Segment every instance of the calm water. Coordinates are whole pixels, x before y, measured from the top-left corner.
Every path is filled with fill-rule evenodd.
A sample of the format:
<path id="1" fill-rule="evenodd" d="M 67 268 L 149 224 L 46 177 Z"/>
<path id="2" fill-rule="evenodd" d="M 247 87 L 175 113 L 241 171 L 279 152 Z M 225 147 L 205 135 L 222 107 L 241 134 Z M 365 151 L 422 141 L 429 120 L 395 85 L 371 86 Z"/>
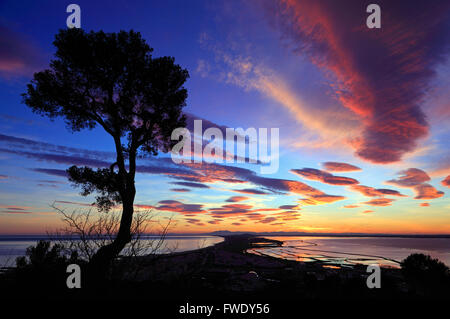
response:
<path id="1" fill-rule="evenodd" d="M 224 238 L 212 236 L 167 236 L 164 244 L 158 252 L 159 253 L 178 252 L 187 251 L 210 246 L 223 241 Z M 24 237 L 20 238 L 8 237 L 0 237 L 0 267 L 11 266 L 15 266 L 15 260 L 17 257 L 25 255 L 26 248 L 36 244 L 39 239 L 46 239 L 37 237 L 31 238 Z M 145 240 L 152 240 L 152 236 Z"/>
<path id="2" fill-rule="evenodd" d="M 347 237 L 343 238 L 335 237 L 266 237 L 268 238 L 283 241 L 284 243 L 282 247 L 267 248 L 259 248 L 248 250 L 253 253 L 288 259 L 308 262 L 321 261 L 333 265 L 337 265 L 343 267 L 347 267 L 356 264 L 370 264 L 377 263 L 384 266 L 399 267 L 399 262 L 412 253 L 423 253 L 439 259 L 450 267 L 450 238 L 413 238 Z"/>

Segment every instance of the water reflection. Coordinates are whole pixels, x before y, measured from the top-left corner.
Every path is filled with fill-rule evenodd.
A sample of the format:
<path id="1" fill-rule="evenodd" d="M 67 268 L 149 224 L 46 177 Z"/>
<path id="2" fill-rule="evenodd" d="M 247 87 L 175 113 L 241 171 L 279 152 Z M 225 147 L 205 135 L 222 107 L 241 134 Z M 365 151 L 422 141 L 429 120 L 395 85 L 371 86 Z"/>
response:
<path id="1" fill-rule="evenodd" d="M 257 248 L 249 249 L 248 252 L 256 254 L 305 262 L 310 262 L 319 261 L 334 267 L 350 267 L 356 264 L 378 264 L 384 267 L 389 267 L 400 268 L 399 262 L 412 253 L 422 253 L 431 255 L 433 258 L 437 258 L 448 265 L 450 265 L 450 238 L 422 238 L 354 237 L 289 237 L 267 237 L 267 238 L 285 242 L 281 247 Z"/>
<path id="2" fill-rule="evenodd" d="M 223 241 L 223 237 L 209 236 L 167 236 L 164 241 L 164 243 L 156 253 L 160 254 L 174 252 L 182 252 L 207 247 Z M 11 267 L 15 266 L 15 261 L 17 257 L 24 256 L 27 247 L 36 245 L 38 240 L 45 240 L 48 238 L 42 237 L 37 237 L 32 240 L 23 239 L 0 238 L 0 267 Z M 160 238 L 158 237 L 147 236 L 143 241 L 151 241 Z M 144 256 L 146 251 L 141 252 Z"/>

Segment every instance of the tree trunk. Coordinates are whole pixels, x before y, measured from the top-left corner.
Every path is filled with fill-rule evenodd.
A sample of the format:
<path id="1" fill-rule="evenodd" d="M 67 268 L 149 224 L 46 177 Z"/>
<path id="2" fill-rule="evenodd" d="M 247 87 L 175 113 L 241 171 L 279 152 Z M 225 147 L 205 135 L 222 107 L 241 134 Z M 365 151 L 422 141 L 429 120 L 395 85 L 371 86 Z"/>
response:
<path id="1" fill-rule="evenodd" d="M 90 262 L 89 266 L 92 277 L 92 279 L 97 280 L 105 279 L 112 261 L 113 261 L 123 249 L 132 239 L 132 235 L 130 231 L 133 218 L 134 208 L 133 206 L 134 202 L 134 194 L 128 199 L 123 201 L 123 208 L 119 230 L 117 236 L 111 244 L 102 247 L 95 253 Z"/>
<path id="2" fill-rule="evenodd" d="M 119 174 L 122 186 L 120 192 L 123 208 L 119 230 L 117 235 L 113 242 L 106 246 L 102 247 L 95 253 L 90 262 L 90 270 L 94 281 L 105 279 L 111 263 L 123 249 L 132 239 L 131 229 L 134 210 L 134 200 L 136 191 L 134 177 L 135 177 L 136 157 L 136 148 L 133 143 L 132 149 L 129 153 L 129 161 L 130 171 L 126 172 L 124 157 L 121 143 L 120 136 L 114 136 L 117 156 L 117 164 L 119 168 Z"/>

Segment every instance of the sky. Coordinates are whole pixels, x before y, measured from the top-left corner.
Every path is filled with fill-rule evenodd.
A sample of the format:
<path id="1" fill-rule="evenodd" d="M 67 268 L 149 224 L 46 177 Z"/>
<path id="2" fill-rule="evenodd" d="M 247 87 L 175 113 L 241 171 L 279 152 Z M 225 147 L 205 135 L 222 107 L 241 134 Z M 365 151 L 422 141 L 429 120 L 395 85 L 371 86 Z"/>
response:
<path id="1" fill-rule="evenodd" d="M 81 29 L 110 32 L 132 29 L 139 32 L 154 50 L 153 56 L 174 56 L 176 63 L 189 70 L 187 106 L 188 124 L 199 118 L 213 128 L 279 128 L 279 169 L 273 174 L 261 174 L 261 163 L 174 163 L 167 153 L 138 161 L 136 210 L 151 210 L 161 221 L 173 219 L 171 232 L 197 233 L 221 230 L 238 231 L 343 233 L 450 234 L 450 92 L 450 3 L 446 1 L 325 1 L 300 0 L 248 1 L 76 1 L 81 9 Z M 50 120 L 32 112 L 22 101 L 21 95 L 35 72 L 47 69 L 55 51 L 52 42 L 59 29 L 66 28 L 66 7 L 72 2 L 56 1 L 4 1 L 0 5 L 0 234 L 40 234 L 62 227 L 61 217 L 50 205 L 69 211 L 95 210 L 93 196 L 85 197 L 67 181 L 65 170 L 71 166 L 108 167 L 114 160 L 114 146 L 111 137 L 99 128 L 73 133 L 66 128 L 63 119 Z M 381 28 L 368 29 L 366 7 L 373 2 L 379 4 L 381 11 Z"/>

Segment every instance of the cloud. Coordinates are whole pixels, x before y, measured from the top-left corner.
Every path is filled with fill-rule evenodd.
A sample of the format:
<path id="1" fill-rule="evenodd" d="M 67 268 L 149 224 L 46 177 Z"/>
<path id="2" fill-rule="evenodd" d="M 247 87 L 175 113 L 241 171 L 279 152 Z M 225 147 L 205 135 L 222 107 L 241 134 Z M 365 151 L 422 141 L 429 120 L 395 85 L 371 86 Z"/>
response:
<path id="1" fill-rule="evenodd" d="M 364 195 L 364 196 L 373 197 L 383 196 L 387 195 L 403 197 L 407 195 L 402 194 L 396 190 L 388 189 L 375 189 L 375 188 L 362 185 L 353 185 L 349 187 L 350 189 L 358 192 Z"/>
<path id="2" fill-rule="evenodd" d="M 242 161 L 248 163 L 252 163 L 261 164 L 261 161 L 256 158 L 251 159 L 247 156 L 243 157 L 233 154 L 227 153 L 225 143 L 227 138 L 231 138 L 232 141 L 235 142 L 235 135 L 227 135 L 226 131 L 228 127 L 224 125 L 220 125 L 208 120 L 193 114 L 189 113 L 185 113 L 186 119 L 186 127 L 191 134 L 191 144 L 192 156 L 198 156 L 194 153 L 195 151 L 195 145 L 201 146 L 202 151 L 205 146 L 209 144 L 211 140 L 203 139 L 203 135 L 206 130 L 210 128 L 215 128 L 219 129 L 222 134 L 222 138 L 224 143 L 223 145 L 218 144 L 217 147 L 216 152 L 226 157 L 233 157 L 235 161 Z M 194 136 L 195 130 L 195 120 L 201 120 L 201 136 Z M 235 132 L 235 133 L 238 138 L 242 137 L 245 144 L 249 144 L 250 142 L 248 137 L 239 134 Z M 197 154 L 200 156 L 204 157 L 204 154 Z M 221 158 L 223 156 L 218 156 Z"/>
<path id="3" fill-rule="evenodd" d="M 210 188 L 209 186 L 204 184 L 192 182 L 171 182 L 171 184 L 173 184 L 183 186 L 195 188 Z"/>
<path id="4" fill-rule="evenodd" d="M 4 211 L 0 211 L 0 213 L 13 214 L 31 214 L 34 212 L 28 211 L 20 211 L 10 210 L 6 210 Z"/>
<path id="5" fill-rule="evenodd" d="M 423 183 L 414 187 L 414 189 L 416 192 L 416 197 L 413 198 L 416 199 L 434 199 L 442 197 L 445 193 L 441 191 L 439 191 L 434 187 L 431 185 L 427 183 Z"/>
<path id="6" fill-rule="evenodd" d="M 305 168 L 301 169 L 292 169 L 289 171 L 309 180 L 314 180 L 319 181 L 323 183 L 334 185 L 350 185 L 360 183 L 356 179 L 340 176 L 336 176 L 328 172 L 312 168 Z"/>
<path id="7" fill-rule="evenodd" d="M 361 213 L 367 214 L 365 213 L 372 213 L 375 211 L 371 210 L 366 210 Z"/>
<path id="8" fill-rule="evenodd" d="M 288 210 L 290 211 L 285 211 L 277 213 L 274 213 L 271 215 L 276 216 L 283 221 L 287 221 L 298 220 L 302 214 L 295 210 Z"/>
<path id="9" fill-rule="evenodd" d="M 29 214 L 34 213 L 29 210 L 33 207 L 21 206 L 16 206 L 0 205 L 0 209 L 4 209 L 0 211 L 0 213 L 11 214 Z"/>
<path id="10" fill-rule="evenodd" d="M 442 185 L 448 187 L 450 187 L 450 175 L 448 176 L 443 180 L 441 182 Z"/>
<path id="11" fill-rule="evenodd" d="M 397 174 L 402 175 L 397 179 L 395 179 L 387 181 L 388 184 L 390 184 L 402 187 L 412 187 L 431 180 L 427 173 L 420 169 L 414 168 L 409 168 L 409 169 L 401 171 Z"/>
<path id="12" fill-rule="evenodd" d="M 233 191 L 248 194 L 264 194 L 266 190 L 276 194 L 287 194 L 285 193 L 298 194 L 310 198 L 315 202 L 325 203 L 343 199 L 343 196 L 329 195 L 302 182 L 290 180 L 265 177 L 257 175 L 254 171 L 240 167 L 203 163 L 201 164 L 184 164 L 193 171 L 183 174 L 169 175 L 172 177 L 184 179 L 188 178 L 189 180 L 197 182 L 214 182 L 219 181 L 226 182 L 238 180 L 242 182 L 249 182 L 263 189 L 249 189 L 231 190 Z"/>
<path id="13" fill-rule="evenodd" d="M 329 0 L 320 1 L 310 0 L 286 0 L 273 6 L 268 14 L 275 19 L 283 33 L 283 37 L 291 39 L 297 52 L 305 54 L 321 69 L 328 75 L 335 93 L 341 104 L 360 117 L 363 127 L 362 135 L 352 141 L 356 155 L 367 161 L 384 164 L 400 161 L 405 153 L 413 151 L 421 138 L 427 136 L 429 127 L 421 106 L 433 78 L 435 67 L 447 58 L 450 33 L 450 3 L 444 0 L 438 1 L 431 6 L 425 1 L 412 1 L 406 8 L 404 3 L 397 1 L 381 1 L 377 2 L 382 8 L 382 28 L 378 30 L 365 27 L 366 14 L 364 5 L 356 1 L 342 5 L 339 1 Z"/>
<path id="14" fill-rule="evenodd" d="M 43 56 L 38 48 L 32 45 L 30 40 L 23 35 L 16 32 L 0 24 L 0 76 L 8 79 L 12 77 L 23 76 L 30 76 L 43 65 Z"/>
<path id="15" fill-rule="evenodd" d="M 65 170 L 57 169 L 38 168 L 33 168 L 29 170 L 31 170 L 37 172 L 46 174 L 54 176 L 65 177 L 67 177 L 68 176 L 66 171 Z"/>
<path id="16" fill-rule="evenodd" d="M 347 199 L 345 198 L 347 197 L 334 195 L 321 194 L 319 195 L 313 195 L 307 198 L 301 199 L 300 198 L 299 202 L 305 205 L 318 205 L 331 203 L 342 200 Z"/>
<path id="17" fill-rule="evenodd" d="M 278 207 L 281 209 L 291 210 L 298 209 L 302 209 L 297 205 L 282 205 Z"/>
<path id="18" fill-rule="evenodd" d="M 429 207 L 430 205 L 430 203 L 426 202 L 422 203 L 419 205 L 422 207 Z"/>
<path id="19" fill-rule="evenodd" d="M 151 210 L 156 208 L 155 206 L 146 204 L 134 204 L 134 207 L 138 209 L 140 209 Z"/>
<path id="20" fill-rule="evenodd" d="M 58 200 L 56 201 L 55 202 L 55 203 L 66 204 L 82 206 L 92 207 L 96 205 L 94 204 L 92 204 L 80 202 L 66 201 Z"/>
<path id="21" fill-rule="evenodd" d="M 277 220 L 277 218 L 275 217 L 267 217 L 258 221 L 260 223 L 271 223 Z"/>
<path id="22" fill-rule="evenodd" d="M 258 189 L 236 189 L 232 190 L 232 191 L 245 194 L 261 195 L 265 195 L 270 193 L 268 193 Z"/>
<path id="23" fill-rule="evenodd" d="M 181 186 L 201 188 L 210 188 L 205 183 L 221 182 L 231 184 L 251 183 L 258 188 L 248 188 L 232 191 L 249 194 L 298 194 L 322 203 L 331 202 L 345 197 L 330 195 L 299 181 L 266 177 L 258 175 L 252 170 L 240 167 L 224 165 L 213 163 L 188 163 L 176 164 L 168 157 L 160 157 L 147 160 L 145 165 L 138 165 L 136 169 L 138 173 L 162 175 L 182 181 L 172 183 Z M 0 148 L 0 151 L 27 157 L 48 162 L 54 162 L 60 164 L 71 164 L 98 167 L 109 167 L 111 163 L 105 159 L 112 153 L 84 150 L 48 144 L 4 135 L 0 135 L 0 141 L 12 144 L 18 144 L 22 149 L 6 148 Z M 36 168 L 33 171 L 59 176 L 66 176 L 65 171 L 56 169 Z M 334 182 L 338 181 L 342 177 L 335 177 Z M 32 148 L 33 150 L 23 150 L 23 148 Z M 331 181 L 333 178 L 328 177 Z"/>
<path id="24" fill-rule="evenodd" d="M 249 197 L 241 196 L 233 196 L 229 198 L 225 201 L 228 202 L 237 202 L 244 201 L 249 199 Z"/>
<path id="25" fill-rule="evenodd" d="M 358 167 L 347 163 L 337 162 L 324 162 L 322 164 L 325 170 L 331 172 L 344 172 L 361 171 L 361 168 Z"/>
<path id="26" fill-rule="evenodd" d="M 194 218 L 185 218 L 185 220 L 187 223 L 192 224 L 198 226 L 203 226 L 204 224 L 201 220 Z"/>
<path id="27" fill-rule="evenodd" d="M 171 189 L 170 190 L 170 191 L 177 192 L 190 192 L 190 189 L 182 188 L 173 188 Z"/>
<path id="28" fill-rule="evenodd" d="M 366 202 L 361 203 L 364 204 L 374 206 L 391 206 L 393 201 L 395 201 L 395 199 L 385 198 L 377 198 Z"/>
<path id="29" fill-rule="evenodd" d="M 158 202 L 159 205 L 155 207 L 157 209 L 161 211 L 165 211 L 176 212 L 183 214 L 191 214 L 204 213 L 203 206 L 202 204 L 186 204 L 176 200 L 163 200 Z"/>
<path id="30" fill-rule="evenodd" d="M 247 91 L 254 90 L 265 96 L 290 113 L 290 117 L 302 127 L 302 136 L 298 136 L 289 141 L 290 146 L 315 148 L 322 147 L 332 147 L 337 142 L 347 138 L 359 130 L 359 122 L 356 116 L 336 103 L 324 103 L 318 102 L 312 103 L 298 94 L 298 89 L 291 85 L 289 78 L 277 71 L 278 65 L 271 67 L 261 59 L 255 58 L 250 54 L 246 55 L 236 51 L 236 47 L 214 44 L 207 35 L 201 39 L 201 45 L 214 53 L 216 63 L 209 68 L 208 73 L 201 72 L 202 76 L 207 76 L 226 83 L 238 86 Z M 200 70 L 204 71 L 204 61 L 199 62 Z M 318 108 L 316 104 L 321 104 L 322 108 Z M 323 107 L 327 108 L 324 113 Z M 304 133 L 303 129 L 309 131 Z"/>
<path id="31" fill-rule="evenodd" d="M 415 168 L 410 168 L 400 172 L 397 174 L 402 175 L 397 179 L 390 180 L 385 183 L 396 185 L 401 187 L 412 188 L 416 193 L 415 199 L 434 199 L 442 197 L 444 194 L 444 192 L 438 190 L 433 186 L 426 182 L 431 180 L 428 174 L 422 170 Z"/>
<path id="32" fill-rule="evenodd" d="M 357 208 L 361 206 L 357 205 L 351 204 L 352 205 L 348 205 L 342 206 L 345 208 Z"/>
<path id="33" fill-rule="evenodd" d="M 252 212 L 251 210 L 253 207 L 252 205 L 240 204 L 225 204 L 227 205 L 222 205 L 221 207 L 209 209 L 210 214 L 214 216 L 218 217 L 226 215 L 228 216 L 233 215 L 239 215 L 246 214 Z"/>
<path id="34" fill-rule="evenodd" d="M 15 150 L 0 148 L 0 153 L 14 154 L 41 161 L 58 163 L 59 164 L 63 164 L 82 165 L 96 167 L 107 167 L 111 164 L 105 161 L 73 155 L 68 155 L 70 156 L 64 155 L 54 154 L 48 153 L 30 152 Z"/>

